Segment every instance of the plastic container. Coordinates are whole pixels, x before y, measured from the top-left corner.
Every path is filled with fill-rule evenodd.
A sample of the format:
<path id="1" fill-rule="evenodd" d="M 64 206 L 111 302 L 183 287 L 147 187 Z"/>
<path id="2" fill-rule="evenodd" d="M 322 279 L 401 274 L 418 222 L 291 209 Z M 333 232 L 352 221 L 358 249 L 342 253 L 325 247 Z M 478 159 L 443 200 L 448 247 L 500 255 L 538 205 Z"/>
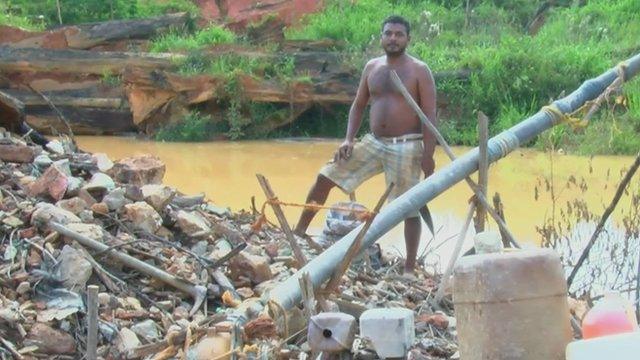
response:
<path id="1" fill-rule="evenodd" d="M 453 295 L 458 334 L 460 357 L 465 360 L 508 359 L 529 360 L 565 360 L 566 345 L 571 341 L 571 333 L 566 283 L 559 256 L 551 249 L 535 249 L 504 253 L 476 255 L 463 257 L 458 261 L 454 270 Z"/>
<path id="2" fill-rule="evenodd" d="M 597 303 L 585 316 L 582 322 L 582 331 L 584 339 L 590 339 L 603 336 L 612 335 L 631 332 L 637 330 L 638 326 L 632 307 L 631 303 L 625 299 L 617 292 L 611 292 L 605 294 L 602 300 Z"/>
<path id="3" fill-rule="evenodd" d="M 332 353 L 351 349 L 355 334 L 356 326 L 356 320 L 352 315 L 336 312 L 334 313 L 321 313 L 310 318 L 308 329 L 308 343 L 312 350 Z"/>
<path id="4" fill-rule="evenodd" d="M 378 356 L 383 359 L 390 358 L 401 358 L 405 357 L 408 350 L 413 344 L 415 337 L 414 314 L 412 310 L 401 308 L 382 308 L 366 310 L 360 317 L 360 337 L 370 340 Z"/>
<path id="5" fill-rule="evenodd" d="M 574 341 L 567 346 L 566 355 L 566 360 L 601 360 L 605 359 L 618 360 L 637 360 L 640 356 L 640 332 L 636 332 L 613 335 L 584 340 Z"/>

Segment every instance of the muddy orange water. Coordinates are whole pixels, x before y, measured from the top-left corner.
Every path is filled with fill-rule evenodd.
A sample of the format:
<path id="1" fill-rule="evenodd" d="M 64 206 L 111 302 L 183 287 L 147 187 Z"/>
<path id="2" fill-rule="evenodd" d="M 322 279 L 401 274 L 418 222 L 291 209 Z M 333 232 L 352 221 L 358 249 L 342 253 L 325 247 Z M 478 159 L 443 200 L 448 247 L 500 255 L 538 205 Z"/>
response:
<path id="1" fill-rule="evenodd" d="M 249 209 L 251 196 L 255 196 L 259 207 L 265 198 L 255 176 L 256 172 L 266 175 L 279 199 L 288 202 L 303 202 L 319 168 L 331 157 L 340 141 L 334 140 L 214 142 L 208 143 L 166 143 L 147 141 L 124 137 L 78 137 L 80 148 L 92 152 L 104 152 L 114 160 L 142 153 L 155 154 L 164 161 L 167 169 L 164 182 L 188 194 L 204 192 L 213 203 L 236 210 Z M 489 195 L 499 192 L 503 201 L 507 223 L 515 236 L 523 243 L 538 244 L 541 240 L 535 229 L 553 212 L 550 193 L 545 190 L 544 179 L 551 179 L 552 166 L 558 209 L 581 194 L 575 187 L 567 188 L 566 183 L 571 175 L 579 180 L 584 177 L 589 188 L 586 197 L 591 210 L 599 216 L 611 200 L 621 176 L 621 170 L 631 165 L 633 158 L 624 156 L 597 156 L 593 158 L 547 153 L 529 149 L 519 149 L 490 167 L 489 178 Z M 455 236 L 459 232 L 466 213 L 471 192 L 464 182 L 456 185 L 429 203 L 438 233 L 433 245 Z M 373 207 L 384 190 L 384 178 L 378 175 L 356 191 L 357 200 L 369 208 Z M 381 239 L 382 245 L 403 251 L 402 227 L 398 227 Z M 310 233 L 320 233 L 324 220 L 324 213 L 320 213 L 313 222 Z M 436 169 L 450 162 L 439 147 L 436 151 Z M 300 213 L 299 208 L 284 208 L 292 227 Z M 336 189 L 329 198 L 328 204 L 349 198 Z M 432 238 L 423 225 L 423 246 Z M 618 208 L 629 208 L 629 200 L 624 198 Z M 455 154 L 462 154 L 470 149 L 459 147 L 454 149 Z M 536 185 L 539 191 L 539 199 L 535 199 Z M 497 229 L 497 225 L 490 223 L 489 229 Z M 275 217 L 271 214 L 270 219 L 275 222 Z"/>

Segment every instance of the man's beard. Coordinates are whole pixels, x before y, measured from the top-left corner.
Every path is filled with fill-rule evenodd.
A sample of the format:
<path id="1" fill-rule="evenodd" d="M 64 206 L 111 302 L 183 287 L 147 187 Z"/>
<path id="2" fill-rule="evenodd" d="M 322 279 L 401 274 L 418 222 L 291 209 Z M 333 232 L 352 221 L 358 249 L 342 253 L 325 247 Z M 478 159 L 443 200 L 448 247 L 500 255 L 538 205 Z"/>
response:
<path id="1" fill-rule="evenodd" d="M 398 45 L 396 45 L 392 48 L 389 46 L 384 47 L 383 50 L 385 51 L 386 55 L 392 57 L 396 57 L 401 55 L 405 52 L 406 48 L 407 47 L 402 47 Z"/>

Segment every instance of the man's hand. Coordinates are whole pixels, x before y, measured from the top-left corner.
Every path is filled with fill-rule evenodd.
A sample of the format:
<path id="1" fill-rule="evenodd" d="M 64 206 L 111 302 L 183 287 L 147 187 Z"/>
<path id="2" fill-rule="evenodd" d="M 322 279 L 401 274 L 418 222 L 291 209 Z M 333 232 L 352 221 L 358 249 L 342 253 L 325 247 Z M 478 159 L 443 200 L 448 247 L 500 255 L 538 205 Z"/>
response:
<path id="1" fill-rule="evenodd" d="M 425 178 L 433 174 L 435 167 L 435 161 L 432 153 L 428 153 L 424 152 L 423 155 L 421 163 L 421 167 L 425 175 Z"/>
<path id="2" fill-rule="evenodd" d="M 351 156 L 354 145 L 354 141 L 345 140 L 340 146 L 336 152 L 334 156 L 334 161 L 338 162 L 341 160 L 348 160 Z"/>

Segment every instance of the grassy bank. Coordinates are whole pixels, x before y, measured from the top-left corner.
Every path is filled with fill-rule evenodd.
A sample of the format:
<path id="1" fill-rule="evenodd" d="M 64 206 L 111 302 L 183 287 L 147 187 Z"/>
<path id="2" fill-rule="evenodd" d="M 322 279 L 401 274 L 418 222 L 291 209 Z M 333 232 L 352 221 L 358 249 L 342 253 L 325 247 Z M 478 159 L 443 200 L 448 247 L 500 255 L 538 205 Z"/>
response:
<path id="1" fill-rule="evenodd" d="M 400 1 L 362 0 L 355 3 L 331 0 L 324 12 L 308 16 L 300 27 L 289 29 L 286 36 L 291 39 L 316 39 L 327 38 L 344 41 L 348 52 L 365 54 L 354 58 L 353 67 L 360 68 L 368 57 L 380 54 L 379 45 L 380 21 L 393 12 L 407 17 L 414 25 L 409 53 L 427 62 L 434 72 L 467 69 L 473 74 L 467 81 L 443 81 L 437 84 L 439 93 L 447 98 L 452 110 L 442 114 L 442 130 L 451 143 L 469 145 L 475 144 L 476 135 L 474 110 L 482 110 L 491 118 L 491 133 L 496 133 L 517 123 L 566 91 L 570 92 L 585 80 L 598 74 L 640 50 L 640 3 L 636 0 L 596 0 L 567 2 L 567 6 L 549 9 L 546 21 L 535 35 L 528 34 L 528 26 L 542 1 L 502 0 L 471 1 L 470 9 L 465 8 L 462 1 Z M 541 147 L 547 143 L 585 153 L 634 153 L 640 149 L 640 140 L 634 134 L 640 133 L 640 87 L 633 82 L 625 86 L 623 101 L 605 108 L 584 133 L 575 134 L 563 127 L 538 142 Z"/>

